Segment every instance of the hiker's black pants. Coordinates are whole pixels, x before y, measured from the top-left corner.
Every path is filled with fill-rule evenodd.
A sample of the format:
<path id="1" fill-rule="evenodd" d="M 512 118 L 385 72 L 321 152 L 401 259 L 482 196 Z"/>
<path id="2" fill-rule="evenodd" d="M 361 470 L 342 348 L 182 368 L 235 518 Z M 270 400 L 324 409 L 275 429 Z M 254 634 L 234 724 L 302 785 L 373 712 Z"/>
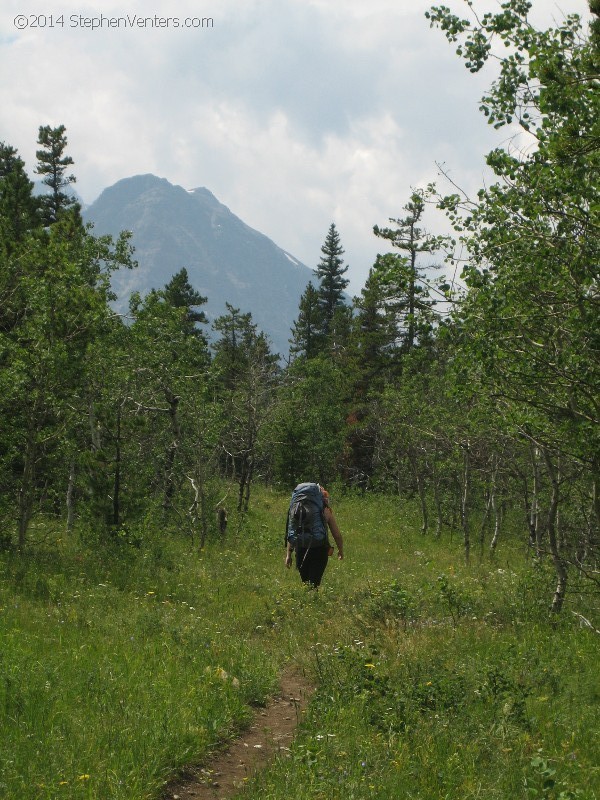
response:
<path id="1" fill-rule="evenodd" d="M 328 561 L 328 545 L 316 547 L 312 546 L 307 549 L 296 549 L 296 565 L 300 573 L 301 578 L 304 583 L 309 583 L 316 587 L 319 586 Z"/>

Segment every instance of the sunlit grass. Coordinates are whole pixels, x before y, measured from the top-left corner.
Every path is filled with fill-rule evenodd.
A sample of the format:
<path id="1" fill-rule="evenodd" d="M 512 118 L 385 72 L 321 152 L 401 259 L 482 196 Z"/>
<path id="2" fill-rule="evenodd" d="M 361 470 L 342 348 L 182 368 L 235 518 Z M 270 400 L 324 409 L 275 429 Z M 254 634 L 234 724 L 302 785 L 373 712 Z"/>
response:
<path id="1" fill-rule="evenodd" d="M 48 523 L 43 544 L 25 558 L 4 556 L 0 563 L 0 798 L 88 798 L 159 798 L 165 782 L 187 764 L 198 762 L 247 722 L 253 705 L 264 703 L 289 659 L 311 674 L 319 687 L 305 725 L 291 751 L 245 789 L 244 797 L 434 798 L 581 797 L 587 800 L 597 797 L 599 752 L 596 718 L 600 690 L 597 679 L 598 636 L 577 626 L 568 606 L 558 625 L 550 626 L 547 611 L 553 575 L 526 562 L 519 541 L 501 543 L 497 559 L 464 567 L 460 537 L 445 533 L 441 541 L 421 536 L 415 508 L 389 498 L 336 497 L 334 509 L 345 538 L 346 560 L 331 560 L 318 593 L 303 587 L 295 570 L 284 569 L 283 531 L 286 500 L 270 490 L 257 490 L 252 511 L 242 525 L 232 514 L 226 540 L 212 542 L 200 553 L 178 534 L 147 525 L 136 528 L 132 542 L 106 548 L 66 539 Z M 542 788 L 551 770 L 557 791 Z"/>

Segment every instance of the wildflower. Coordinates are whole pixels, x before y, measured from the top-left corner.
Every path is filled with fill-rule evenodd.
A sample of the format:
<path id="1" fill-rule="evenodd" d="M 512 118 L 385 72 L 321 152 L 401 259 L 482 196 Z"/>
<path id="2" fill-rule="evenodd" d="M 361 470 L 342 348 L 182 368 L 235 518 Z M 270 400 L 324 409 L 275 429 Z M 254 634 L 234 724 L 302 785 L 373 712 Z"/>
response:
<path id="1" fill-rule="evenodd" d="M 372 663 L 366 663 L 364 666 L 369 669 L 375 669 L 375 665 Z"/>

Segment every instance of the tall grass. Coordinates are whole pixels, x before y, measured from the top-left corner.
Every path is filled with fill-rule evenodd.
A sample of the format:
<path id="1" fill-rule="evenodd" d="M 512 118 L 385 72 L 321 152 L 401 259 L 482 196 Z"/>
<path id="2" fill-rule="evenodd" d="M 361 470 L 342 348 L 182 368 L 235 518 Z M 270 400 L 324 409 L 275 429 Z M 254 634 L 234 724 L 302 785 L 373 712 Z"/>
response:
<path id="1" fill-rule="evenodd" d="M 103 546 L 91 537 L 65 539 L 50 522 L 29 556 L 3 556 L 0 563 L 0 797 L 19 799 L 94 798 L 98 800 L 159 798 L 166 781 L 188 764 L 200 761 L 248 721 L 253 705 L 265 703 L 285 662 L 291 659 L 311 674 L 319 687 L 308 718 L 290 752 L 247 786 L 241 797 L 425 798 L 598 797 L 600 753 L 596 720 L 600 688 L 597 679 L 598 636 L 577 626 L 569 607 L 554 627 L 547 620 L 552 575 L 526 561 L 518 544 L 504 541 L 496 561 L 464 568 L 460 541 L 422 537 L 414 509 L 389 498 L 341 497 L 334 507 L 346 541 L 346 560 L 329 564 L 319 593 L 305 589 L 295 572 L 284 570 L 282 542 L 286 499 L 263 489 L 245 521 L 231 520 L 228 536 L 199 552 L 176 532 L 159 530 L 155 524 L 140 525 L 119 543 Z"/>

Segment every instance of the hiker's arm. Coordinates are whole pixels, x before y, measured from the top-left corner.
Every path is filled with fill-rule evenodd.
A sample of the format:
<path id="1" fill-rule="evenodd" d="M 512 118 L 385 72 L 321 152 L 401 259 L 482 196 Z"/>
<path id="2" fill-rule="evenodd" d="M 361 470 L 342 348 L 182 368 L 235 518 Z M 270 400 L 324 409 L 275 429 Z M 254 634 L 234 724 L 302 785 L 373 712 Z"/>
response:
<path id="1" fill-rule="evenodd" d="M 286 552 L 285 563 L 288 568 L 290 568 L 292 564 L 292 546 L 290 542 L 288 540 L 287 545 Z"/>
<path id="2" fill-rule="evenodd" d="M 336 543 L 338 551 L 338 558 L 343 560 L 343 539 L 331 508 L 326 507 L 325 512 L 325 518 L 329 528 Z"/>

